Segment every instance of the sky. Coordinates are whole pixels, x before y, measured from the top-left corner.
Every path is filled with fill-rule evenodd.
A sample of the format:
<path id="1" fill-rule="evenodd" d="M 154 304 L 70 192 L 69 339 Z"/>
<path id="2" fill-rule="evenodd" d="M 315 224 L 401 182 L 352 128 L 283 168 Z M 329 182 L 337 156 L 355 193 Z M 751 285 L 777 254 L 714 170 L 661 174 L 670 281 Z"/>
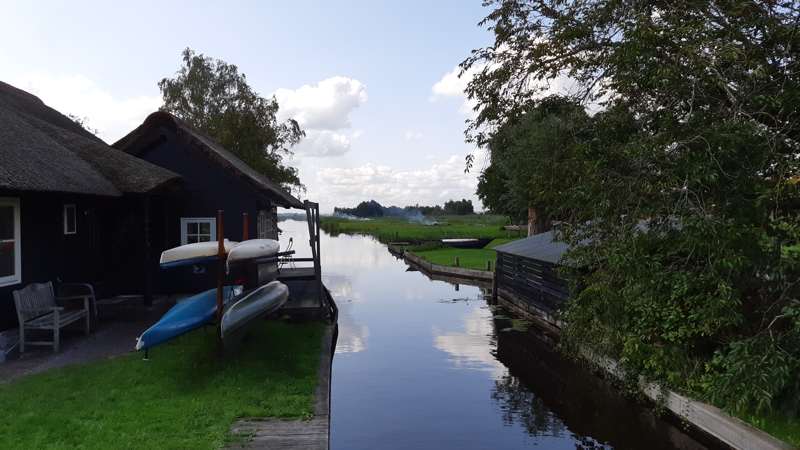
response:
<path id="1" fill-rule="evenodd" d="M 465 120 L 472 114 L 463 94 L 467 79 L 458 77 L 457 65 L 474 49 L 491 43 L 491 33 L 476 24 L 488 13 L 479 0 L 391 1 L 129 2 L 27 2 L 0 0 L 0 79 L 36 95 L 62 113 L 79 116 L 109 144 L 131 131 L 162 104 L 157 82 L 177 72 L 184 47 L 236 65 L 261 96 L 276 96 L 281 107 L 280 118 L 296 118 L 308 134 L 288 163 L 298 168 L 307 192 L 300 197 L 320 202 L 322 213 L 331 212 L 334 206 L 355 206 L 359 201 L 373 199 L 385 205 L 440 204 L 449 199 L 469 198 L 480 209 L 475 192 L 477 172 L 464 173 L 464 158 L 478 149 L 464 142 Z"/>

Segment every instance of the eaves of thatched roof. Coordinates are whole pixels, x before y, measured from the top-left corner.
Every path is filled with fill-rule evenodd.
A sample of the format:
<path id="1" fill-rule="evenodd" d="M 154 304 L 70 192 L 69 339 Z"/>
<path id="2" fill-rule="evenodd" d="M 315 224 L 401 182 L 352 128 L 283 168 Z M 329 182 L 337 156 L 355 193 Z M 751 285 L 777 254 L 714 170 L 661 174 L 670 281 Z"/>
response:
<path id="1" fill-rule="evenodd" d="M 112 148 L 67 117 L 44 104 L 39 98 L 0 81 L 0 189 L 12 190 L 75 193 L 106 196 L 119 196 L 125 193 L 146 193 L 155 191 L 176 181 L 180 178 L 177 174 Z"/>
<path id="2" fill-rule="evenodd" d="M 181 120 L 166 112 L 159 111 L 150 114 L 140 126 L 118 141 L 112 146 L 137 157 L 161 138 L 161 127 L 165 127 L 174 131 L 178 136 L 194 147 L 202 151 L 205 156 L 223 168 L 240 177 L 246 182 L 271 199 L 278 205 L 288 208 L 304 208 L 304 203 L 251 167 L 246 163 L 205 134 L 193 128 Z"/>

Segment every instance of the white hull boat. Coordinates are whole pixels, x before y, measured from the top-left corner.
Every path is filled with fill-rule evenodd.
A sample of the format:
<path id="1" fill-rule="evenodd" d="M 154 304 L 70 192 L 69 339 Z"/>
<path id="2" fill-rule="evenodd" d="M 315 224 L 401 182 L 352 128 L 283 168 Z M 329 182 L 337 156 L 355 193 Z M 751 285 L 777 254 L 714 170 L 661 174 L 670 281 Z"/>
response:
<path id="1" fill-rule="evenodd" d="M 267 257 L 276 255 L 279 250 L 279 245 L 278 241 L 270 239 L 250 239 L 252 240 L 243 241 L 232 247 L 228 253 L 227 261 L 231 264 L 245 262 L 249 260 Z"/>
<path id="2" fill-rule="evenodd" d="M 287 286 L 279 281 L 273 281 L 244 295 L 230 306 L 223 315 L 220 328 L 223 341 L 229 342 L 241 333 L 249 324 L 281 308 L 288 301 L 289 291 Z"/>
<path id="3" fill-rule="evenodd" d="M 187 265 L 193 264 L 214 258 L 218 255 L 218 241 L 201 242 L 188 244 L 163 251 L 160 258 L 160 264 L 165 268 L 170 266 Z M 231 251 L 239 243 L 225 239 L 223 244 L 226 253 Z"/>

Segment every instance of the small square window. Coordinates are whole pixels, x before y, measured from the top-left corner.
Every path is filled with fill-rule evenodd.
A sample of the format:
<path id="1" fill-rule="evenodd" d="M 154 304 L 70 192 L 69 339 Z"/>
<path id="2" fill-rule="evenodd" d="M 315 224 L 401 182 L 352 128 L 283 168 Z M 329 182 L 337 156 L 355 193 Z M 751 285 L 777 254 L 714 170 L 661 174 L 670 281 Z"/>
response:
<path id="1" fill-rule="evenodd" d="M 200 242 L 208 242 L 216 239 L 216 218 L 181 218 L 181 243 L 182 245 Z"/>
<path id="2" fill-rule="evenodd" d="M 77 218 L 76 205 L 72 204 L 64 204 L 63 214 L 64 234 L 69 235 L 77 233 Z"/>

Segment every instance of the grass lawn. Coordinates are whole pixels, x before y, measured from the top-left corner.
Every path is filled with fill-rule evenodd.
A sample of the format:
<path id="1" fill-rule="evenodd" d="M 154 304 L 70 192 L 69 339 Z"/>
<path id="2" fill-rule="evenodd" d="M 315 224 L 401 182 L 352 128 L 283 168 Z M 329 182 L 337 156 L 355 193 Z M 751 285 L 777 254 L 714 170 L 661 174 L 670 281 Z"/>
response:
<path id="1" fill-rule="evenodd" d="M 774 415 L 755 416 L 754 415 L 741 417 L 743 420 L 775 437 L 776 437 L 800 449 L 800 420 L 782 415 L 772 414 Z"/>
<path id="2" fill-rule="evenodd" d="M 367 220 L 354 220 L 331 217 L 321 217 L 321 226 L 327 233 L 363 234 L 372 235 L 382 242 L 401 241 L 414 241 L 437 240 L 445 238 L 509 238 L 522 237 L 522 232 L 503 230 L 503 226 L 507 224 L 507 217 L 494 215 L 471 215 L 467 216 L 451 216 L 433 217 L 440 223 L 436 225 L 427 225 L 420 223 L 409 222 L 403 219 L 393 218 L 379 218 Z"/>
<path id="3" fill-rule="evenodd" d="M 455 257 L 459 257 L 459 267 L 482 270 L 486 270 L 487 261 L 491 261 L 492 267 L 494 269 L 496 258 L 496 253 L 493 248 L 504 243 L 509 242 L 514 239 L 501 238 L 495 239 L 483 248 L 479 249 L 463 249 L 443 247 L 428 249 L 424 246 L 409 249 L 411 252 L 434 264 L 446 266 L 455 266 Z"/>
<path id="4" fill-rule="evenodd" d="M 80 366 L 69 367 L 27 377 L 8 384 L 0 384 L 0 411 L 4 412 L 0 426 L 0 448 L 131 448 L 214 449 L 222 447 L 230 439 L 229 427 L 239 417 L 275 417 L 302 418 L 312 415 L 313 394 L 316 387 L 323 327 L 320 323 L 292 324 L 270 321 L 232 354 L 218 357 L 216 338 L 212 328 L 197 330 L 150 352 L 150 361 L 143 361 L 141 354 L 133 354 Z"/>

